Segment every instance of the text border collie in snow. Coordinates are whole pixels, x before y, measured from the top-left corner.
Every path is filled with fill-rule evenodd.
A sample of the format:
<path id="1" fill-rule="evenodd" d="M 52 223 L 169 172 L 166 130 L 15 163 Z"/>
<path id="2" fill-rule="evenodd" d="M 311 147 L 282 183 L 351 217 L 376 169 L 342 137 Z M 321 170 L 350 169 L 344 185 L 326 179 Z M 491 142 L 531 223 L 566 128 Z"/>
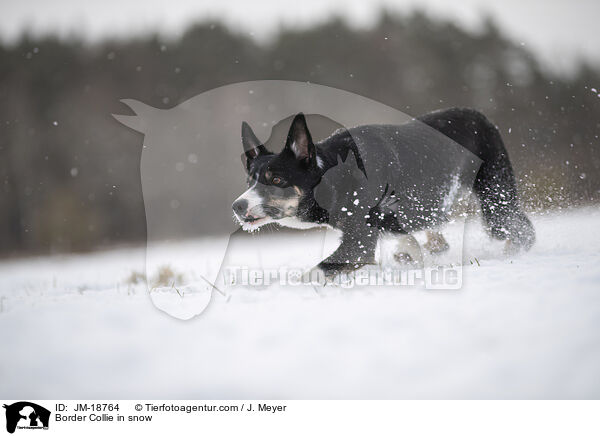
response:
<path id="1" fill-rule="evenodd" d="M 420 251 L 411 235 L 414 231 L 427 230 L 429 241 L 424 247 L 433 252 L 447 249 L 447 243 L 435 229 L 448 220 L 448 204 L 459 188 L 469 188 L 476 194 L 487 229 L 492 237 L 503 240 L 513 249 L 529 249 L 535 241 L 535 230 L 519 204 L 515 176 L 500 134 L 494 125 L 480 112 L 462 107 L 431 112 L 402 125 L 368 125 L 336 130 L 327 138 L 314 144 L 305 116 L 301 113 L 293 117 L 284 147 L 279 153 L 273 153 L 258 139 L 248 124 L 242 123 L 243 162 L 248 175 L 248 188 L 232 205 L 235 217 L 246 231 L 253 231 L 270 222 L 293 228 L 329 226 L 342 232 L 340 246 L 316 267 L 330 277 L 374 263 L 376 245 L 381 232 L 389 232 L 411 239 L 395 257 L 399 261 L 416 261 Z M 452 144 L 465 153 L 443 153 L 439 147 L 445 142 Z M 478 158 L 478 167 L 473 165 Z"/>

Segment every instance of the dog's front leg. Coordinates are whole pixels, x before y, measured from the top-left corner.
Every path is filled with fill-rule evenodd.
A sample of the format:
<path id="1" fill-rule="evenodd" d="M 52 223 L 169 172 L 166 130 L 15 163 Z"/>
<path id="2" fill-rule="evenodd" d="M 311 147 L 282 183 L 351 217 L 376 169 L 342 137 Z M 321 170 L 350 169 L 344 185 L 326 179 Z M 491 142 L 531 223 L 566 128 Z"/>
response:
<path id="1" fill-rule="evenodd" d="M 354 229 L 343 232 L 341 242 L 337 249 L 328 257 L 318 264 L 316 268 L 323 272 L 325 278 L 329 280 L 339 274 L 356 270 L 365 265 L 375 263 L 375 253 L 378 236 L 378 230 L 369 227 Z"/>

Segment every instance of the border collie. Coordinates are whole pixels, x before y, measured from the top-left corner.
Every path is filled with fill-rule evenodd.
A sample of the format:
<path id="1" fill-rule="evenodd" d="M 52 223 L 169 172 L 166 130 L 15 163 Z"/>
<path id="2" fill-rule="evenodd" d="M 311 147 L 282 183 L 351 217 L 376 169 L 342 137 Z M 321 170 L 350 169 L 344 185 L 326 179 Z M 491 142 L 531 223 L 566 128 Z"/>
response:
<path id="1" fill-rule="evenodd" d="M 401 125 L 369 125 L 337 130 L 324 140 L 314 143 L 303 113 L 293 117 L 284 147 L 279 153 L 273 153 L 260 142 L 248 124 L 242 123 L 243 162 L 247 173 L 248 189 L 232 203 L 233 214 L 245 230 L 253 231 L 270 222 L 293 228 L 329 226 L 342 232 L 340 246 L 317 266 L 329 278 L 374 262 L 378 236 L 384 231 L 411 238 L 413 250 L 407 249 L 395 255 L 398 261 L 416 261 L 420 252 L 411 232 L 427 230 L 428 242 L 424 245 L 430 252 L 441 252 L 449 246 L 436 228 L 448 220 L 448 202 L 454 200 L 458 188 L 468 188 L 476 194 L 487 229 L 492 237 L 506 241 L 510 249 L 529 249 L 535 241 L 535 230 L 519 204 L 514 173 L 501 137 L 495 126 L 481 113 L 472 109 L 452 108 L 430 113 Z"/>

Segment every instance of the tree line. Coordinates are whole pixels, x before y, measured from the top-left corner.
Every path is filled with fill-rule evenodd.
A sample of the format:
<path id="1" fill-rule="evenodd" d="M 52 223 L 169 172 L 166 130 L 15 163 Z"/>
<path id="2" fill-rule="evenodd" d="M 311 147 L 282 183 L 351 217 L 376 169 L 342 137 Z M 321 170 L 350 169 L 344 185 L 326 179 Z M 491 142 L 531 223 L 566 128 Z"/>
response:
<path id="1" fill-rule="evenodd" d="M 84 250 L 144 240 L 146 230 L 139 170 L 142 136 L 118 124 L 109 114 L 124 112 L 120 98 L 135 98 L 158 108 L 170 108 L 204 91 L 234 82 L 271 79 L 308 81 L 360 94 L 415 116 L 431 110 L 453 106 L 469 106 L 483 111 L 500 129 L 517 172 L 524 206 L 530 210 L 542 210 L 595 203 L 599 195 L 600 69 L 581 61 L 570 75 L 559 75 L 544 68 L 529 49 L 507 38 L 490 19 L 477 31 L 468 31 L 449 21 L 434 19 L 418 12 L 402 15 L 383 12 L 377 22 L 368 29 L 355 29 L 338 17 L 304 30 L 282 29 L 268 42 L 261 43 L 218 22 L 199 22 L 175 40 L 154 35 L 88 44 L 75 38 L 35 37 L 25 34 L 13 44 L 0 43 L 0 249 L 2 255 Z"/>

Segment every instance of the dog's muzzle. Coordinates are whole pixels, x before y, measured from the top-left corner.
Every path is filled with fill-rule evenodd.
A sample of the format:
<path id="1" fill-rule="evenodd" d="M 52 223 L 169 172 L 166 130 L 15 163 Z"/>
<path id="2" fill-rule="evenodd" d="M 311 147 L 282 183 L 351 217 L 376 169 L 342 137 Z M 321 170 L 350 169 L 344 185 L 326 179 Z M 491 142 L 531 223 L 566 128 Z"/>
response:
<path id="1" fill-rule="evenodd" d="M 248 205 L 248 201 L 245 199 L 238 199 L 232 204 L 232 208 L 234 212 L 237 216 L 241 218 L 247 213 Z"/>
<path id="2" fill-rule="evenodd" d="M 233 211 L 240 222 L 252 223 L 264 217 L 259 217 L 255 216 L 249 212 L 248 207 L 249 209 L 249 204 L 248 200 L 242 198 L 235 201 L 232 205 Z"/>

